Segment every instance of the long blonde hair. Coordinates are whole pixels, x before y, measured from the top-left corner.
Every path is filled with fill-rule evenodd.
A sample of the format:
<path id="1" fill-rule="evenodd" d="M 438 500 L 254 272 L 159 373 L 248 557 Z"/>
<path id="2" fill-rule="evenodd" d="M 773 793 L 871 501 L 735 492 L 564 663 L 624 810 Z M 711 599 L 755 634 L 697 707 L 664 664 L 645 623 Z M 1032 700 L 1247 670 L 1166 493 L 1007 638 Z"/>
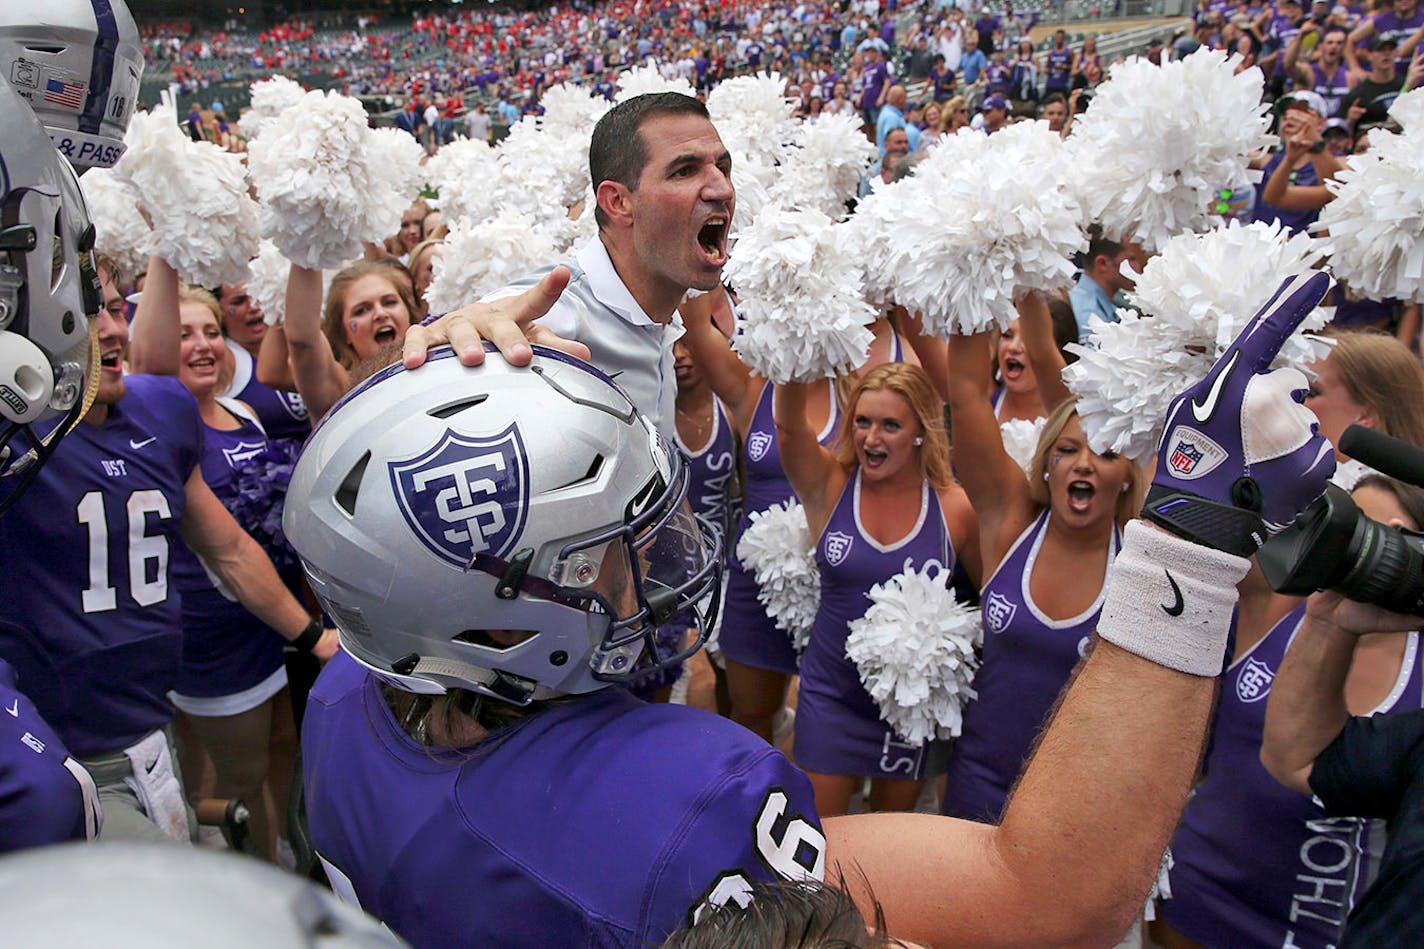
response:
<path id="1" fill-rule="evenodd" d="M 1070 396 L 1058 404 L 1048 416 L 1036 447 L 1028 479 L 1030 499 L 1041 508 L 1051 507 L 1051 500 L 1047 477 L 1049 456 L 1069 421 L 1076 416 L 1077 398 Z M 1139 513 L 1145 498 L 1149 480 L 1143 467 L 1129 460 L 1128 490 L 1120 493 L 1115 505 L 1114 519 L 1120 527 Z"/>
<path id="2" fill-rule="evenodd" d="M 857 403 L 862 394 L 869 391 L 891 391 L 905 399 L 921 428 L 924 441 L 919 450 L 918 461 L 922 477 L 936 488 L 947 488 L 954 480 L 950 461 L 949 442 L 944 422 L 943 403 L 923 369 L 911 363 L 891 362 L 877 366 L 859 379 L 844 402 L 840 432 L 834 450 L 836 460 L 849 469 L 857 463 L 853 438 Z"/>

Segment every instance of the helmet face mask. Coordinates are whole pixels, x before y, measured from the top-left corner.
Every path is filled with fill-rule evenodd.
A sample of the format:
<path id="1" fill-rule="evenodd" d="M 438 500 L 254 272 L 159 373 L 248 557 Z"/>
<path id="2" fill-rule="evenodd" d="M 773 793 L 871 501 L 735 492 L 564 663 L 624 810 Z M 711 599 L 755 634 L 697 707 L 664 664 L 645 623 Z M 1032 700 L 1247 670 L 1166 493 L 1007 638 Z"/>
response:
<path id="1" fill-rule="evenodd" d="M 353 390 L 325 418 L 306 446 L 289 488 L 284 528 L 350 654 L 399 688 L 422 693 L 466 688 L 519 706 L 541 698 L 592 691 L 612 682 L 630 681 L 685 656 L 658 656 L 654 650 L 656 628 L 671 622 L 706 630 L 721 571 L 716 530 L 694 519 L 686 505 L 687 475 L 682 463 L 610 379 L 580 361 L 538 347 L 531 367 L 515 369 L 493 353 L 480 368 L 462 367 L 447 348 L 414 373 L 390 366 Z"/>
<path id="2" fill-rule="evenodd" d="M 74 171 L 57 153 L 24 101 L 8 87 L 0 83 L 0 124 L 7 132 L 0 149 L 0 513 L 13 505 L 60 439 L 88 411 L 98 383 L 97 348 L 92 342 L 101 295 L 91 256 L 94 234 Z"/>
<path id="3" fill-rule="evenodd" d="M 54 147 L 78 168 L 112 166 L 124 152 L 123 137 L 137 102 L 144 63 L 137 27 L 123 0 L 8 0 L 0 6 L 0 68 L 12 87 L 28 103 L 52 139 Z"/>

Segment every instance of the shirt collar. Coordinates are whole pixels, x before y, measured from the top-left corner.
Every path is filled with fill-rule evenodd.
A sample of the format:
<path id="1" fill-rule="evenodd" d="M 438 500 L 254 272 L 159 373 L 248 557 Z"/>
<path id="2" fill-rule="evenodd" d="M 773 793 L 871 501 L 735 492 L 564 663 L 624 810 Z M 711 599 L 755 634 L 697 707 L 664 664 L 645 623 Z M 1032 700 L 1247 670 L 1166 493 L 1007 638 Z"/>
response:
<path id="1" fill-rule="evenodd" d="M 645 312 L 628 289 L 616 271 L 606 248 L 598 236 L 581 248 L 576 257 L 577 262 L 588 278 L 590 288 L 599 302 L 618 313 L 621 318 L 633 325 L 658 325 Z"/>

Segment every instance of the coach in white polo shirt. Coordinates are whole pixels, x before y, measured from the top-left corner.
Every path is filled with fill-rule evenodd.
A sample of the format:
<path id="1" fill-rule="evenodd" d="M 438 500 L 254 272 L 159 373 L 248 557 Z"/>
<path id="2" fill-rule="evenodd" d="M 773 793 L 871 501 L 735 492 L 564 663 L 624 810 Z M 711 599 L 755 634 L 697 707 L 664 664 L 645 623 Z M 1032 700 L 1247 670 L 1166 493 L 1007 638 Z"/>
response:
<path id="1" fill-rule="evenodd" d="M 675 383 L 671 345 L 682 333 L 675 309 L 690 288 L 709 290 L 717 286 L 725 260 L 727 235 L 735 203 L 729 156 L 701 101 L 674 92 L 637 96 L 614 107 L 597 124 L 590 143 L 590 172 L 595 189 L 599 235 L 568 261 L 540 270 L 503 291 L 509 296 L 456 310 L 425 327 L 413 327 L 405 340 L 405 363 L 418 366 L 429 346 L 450 341 L 467 365 L 483 360 L 482 338 L 492 341 L 512 364 L 526 364 L 530 356 L 526 342 L 551 343 L 585 357 L 624 386 L 637 406 L 670 438 L 673 430 Z M 574 340 L 588 351 L 562 344 Z"/>

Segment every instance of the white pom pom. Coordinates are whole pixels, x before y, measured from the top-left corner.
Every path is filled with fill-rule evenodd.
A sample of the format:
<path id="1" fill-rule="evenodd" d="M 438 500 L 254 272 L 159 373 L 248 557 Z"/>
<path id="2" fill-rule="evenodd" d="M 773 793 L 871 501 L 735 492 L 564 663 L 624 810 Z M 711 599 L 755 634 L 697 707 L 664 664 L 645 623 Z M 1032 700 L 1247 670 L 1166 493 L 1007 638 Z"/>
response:
<path id="1" fill-rule="evenodd" d="M 463 220 L 478 221 L 496 211 L 490 183 L 498 173 L 499 152 L 483 141 L 472 139 L 460 139 L 441 148 L 424 166 L 426 183 L 439 193 L 442 211 L 447 221 Z"/>
<path id="2" fill-rule="evenodd" d="M 1322 209 L 1316 228 L 1328 230 L 1327 247 L 1333 272 L 1366 299 L 1380 300 L 1391 298 L 1424 302 L 1424 121 L 1412 113 L 1424 111 L 1424 99 L 1418 91 L 1402 111 L 1408 124 L 1403 135 L 1378 129 L 1370 134 L 1370 149 L 1363 154 L 1349 157 L 1347 168 L 1326 184 L 1336 197 Z"/>
<path id="3" fill-rule="evenodd" d="M 1023 471 L 1026 477 L 1030 475 L 1034 456 L 1036 452 L 1039 439 L 1046 423 L 1046 418 L 1040 417 L 1032 420 L 1020 419 L 1013 419 L 1000 423 L 1001 436 L 1004 449 Z"/>
<path id="4" fill-rule="evenodd" d="M 776 73 L 764 73 L 735 77 L 721 82 L 707 96 L 708 112 L 725 146 L 734 157 L 733 167 L 740 161 L 754 160 L 766 165 L 778 165 L 786 147 L 797 135 L 792 103 L 784 94 L 785 78 Z"/>
<path id="5" fill-rule="evenodd" d="M 816 210 L 786 211 L 775 205 L 763 209 L 749 229 L 738 234 L 735 253 L 726 267 L 726 277 L 740 294 L 738 331 L 732 345 L 750 368 L 774 382 L 807 381 L 835 375 L 865 362 L 873 336 L 867 327 L 878 314 L 865 300 L 859 278 L 859 268 L 831 219 Z"/>
<path id="6" fill-rule="evenodd" d="M 663 76 L 655 64 L 647 64 L 629 69 L 622 73 L 617 82 L 617 90 L 615 94 L 615 103 L 620 103 L 636 96 L 651 93 L 676 92 L 695 97 L 696 91 L 685 79 L 670 79 Z"/>
<path id="7" fill-rule="evenodd" d="M 246 285 L 247 292 L 263 313 L 264 321 L 270 326 L 282 325 L 285 317 L 285 298 L 291 263 L 286 259 L 272 242 L 263 240 L 258 253 L 250 262 Z M 318 311 L 324 313 L 326 291 L 337 270 L 323 271 L 323 295 Z"/>
<path id="8" fill-rule="evenodd" d="M 819 609 L 820 579 L 814 556 L 814 543 L 806 523 L 804 509 L 796 501 L 788 501 L 764 511 L 751 513 L 749 526 L 742 533 L 736 549 L 737 558 L 753 575 L 759 586 L 757 598 L 776 625 L 790 636 L 798 654 L 803 651 Z"/>
<path id="9" fill-rule="evenodd" d="M 272 120 L 260 138 L 250 144 L 249 170 L 262 202 L 262 230 L 290 261 L 315 270 L 334 267 L 359 254 L 361 241 L 379 242 L 398 228 L 400 216 L 414 198 L 407 148 L 388 136 L 378 136 L 367 127 L 366 113 L 358 100 L 337 93 L 307 92 L 298 103 Z"/>
<path id="10" fill-rule="evenodd" d="M 1424 134 L 1424 86 L 1399 94 L 1388 110 L 1389 114 L 1399 125 L 1405 134 Z"/>
<path id="11" fill-rule="evenodd" d="M 556 259 L 555 239 L 530 216 L 516 212 L 504 212 L 477 224 L 458 220 L 452 225 L 443 245 L 433 259 L 433 279 L 424 296 L 432 313 L 446 312 L 476 301 L 485 295 Z"/>
<path id="12" fill-rule="evenodd" d="M 906 563 L 905 571 L 870 589 L 871 606 L 864 617 L 850 622 L 845 655 L 856 663 L 864 687 L 879 706 L 883 720 L 910 744 L 960 735 L 964 704 L 976 695 L 971 685 L 979 663 L 973 647 L 983 639 L 979 610 L 956 602 L 948 586 L 951 574 L 940 563 L 931 560 L 918 570 Z"/>
<path id="13" fill-rule="evenodd" d="M 1263 76 L 1259 68 L 1233 72 L 1241 60 L 1220 51 L 1205 49 L 1188 57 L 1158 66 L 1137 57 L 1111 66 L 1108 80 L 1100 85 L 1087 112 L 1075 120 L 1068 144 L 1073 158 L 1066 177 L 1076 186 L 1087 222 L 1098 221 L 1107 237 L 1138 242 L 1151 251 L 1160 248 L 1175 234 L 1211 227 L 1213 199 L 1222 190 L 1246 185 L 1255 178 L 1249 170 L 1249 153 L 1270 144 L 1268 106 L 1262 103 Z"/>
<path id="14" fill-rule="evenodd" d="M 996 324 L 1003 328 L 1015 319 L 1014 296 L 1030 290 L 1052 291 L 1070 284 L 1074 270 L 1069 258 L 1086 246 L 1080 227 L 1081 213 L 1072 193 L 1063 186 L 1064 148 L 1060 137 L 1043 122 L 1015 124 L 990 137 L 968 129 L 941 142 L 917 168 L 914 176 L 885 191 L 884 200 L 894 205 L 889 215 L 881 208 L 874 219 L 885 227 L 874 239 L 886 246 L 869 260 L 886 269 L 868 282 L 891 291 L 897 303 L 922 314 L 926 330 L 942 336 L 981 332 Z M 985 168 L 1013 169 L 1000 174 L 985 174 Z"/>
<path id="15" fill-rule="evenodd" d="M 238 283 L 246 278 L 247 262 L 258 250 L 258 210 L 248 193 L 242 158 L 206 142 L 194 142 L 178 128 L 176 110 L 167 92 L 153 112 L 135 115 L 124 138 L 128 149 L 114 168 L 116 176 L 134 191 L 154 221 L 152 231 L 147 235 L 146 250 L 173 265 L 184 281 L 205 286 Z"/>
<path id="16" fill-rule="evenodd" d="M 92 168 L 79 179 L 89 213 L 96 232 L 96 249 L 114 258 L 126 280 L 130 280 L 146 269 L 149 228 L 135 206 L 137 195 L 109 168 Z"/>
<path id="17" fill-rule="evenodd" d="M 1081 357 L 1062 373 L 1069 387 L 1079 398 L 1078 411 L 1085 434 L 1095 451 L 1114 450 L 1140 462 L 1152 457 L 1161 434 L 1161 424 L 1172 399 L 1200 379 L 1286 277 L 1307 271 L 1320 260 L 1320 242 L 1261 222 L 1242 226 L 1234 222 L 1204 234 L 1183 234 L 1171 239 L 1138 277 L 1130 299 L 1150 317 L 1120 309 L 1121 323 L 1107 324 L 1095 320 L 1090 329 L 1094 349 L 1072 344 L 1068 347 Z M 1325 326 L 1332 312 L 1318 307 L 1283 347 L 1276 364 L 1301 368 L 1329 353 L 1327 345 L 1307 335 Z"/>
<path id="18" fill-rule="evenodd" d="M 251 102 L 250 109 L 242 115 L 238 122 L 239 131 L 250 141 L 258 137 L 268 124 L 287 110 L 296 106 L 305 93 L 299 84 L 284 76 L 273 76 L 250 84 Z"/>
<path id="19" fill-rule="evenodd" d="M 795 126 L 791 148 L 785 150 L 783 161 L 771 187 L 772 199 L 787 207 L 816 209 L 836 221 L 846 217 L 846 203 L 856 195 L 860 180 L 874 160 L 876 150 L 862 132 L 860 117 L 848 115 L 823 115 L 818 121 Z M 738 213 L 741 209 L 742 192 L 738 188 Z"/>

